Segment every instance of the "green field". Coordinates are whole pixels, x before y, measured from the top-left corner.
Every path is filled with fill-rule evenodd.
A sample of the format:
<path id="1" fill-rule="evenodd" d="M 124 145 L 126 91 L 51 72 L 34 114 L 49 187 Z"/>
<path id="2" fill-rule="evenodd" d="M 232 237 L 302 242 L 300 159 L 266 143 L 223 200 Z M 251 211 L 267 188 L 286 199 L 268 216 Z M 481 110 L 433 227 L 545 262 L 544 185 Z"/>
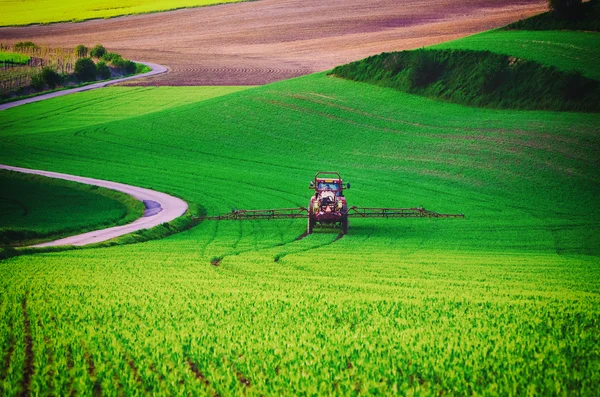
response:
<path id="1" fill-rule="evenodd" d="M 310 194 L 306 186 L 316 170 L 338 170 L 353 187 L 345 194 L 352 206 L 422 206 L 441 212 L 465 212 L 465 220 L 351 220 L 350 233 L 339 240 L 336 230 L 321 230 L 298 241 L 306 221 L 206 222 L 165 239 L 126 246 L 21 256 L 0 262 L 0 363 L 0 384 L 6 396 L 25 390 L 42 394 L 154 393 L 164 395 L 468 395 L 598 395 L 600 378 L 600 174 L 600 115 L 470 108 L 326 76 L 321 73 L 217 97 L 181 90 L 188 103 L 156 102 L 163 91 L 175 97 L 179 89 L 102 89 L 0 112 L 0 162 L 119 181 L 172 193 L 215 214 L 235 208 L 270 208 L 306 205 Z M 528 52 L 547 51 L 542 43 Z M 583 63 L 588 72 L 598 65 Z"/>
<path id="2" fill-rule="evenodd" d="M 552 66 L 564 71 L 575 70 L 581 72 L 584 76 L 600 80 L 600 33 L 596 32 L 589 32 L 537 31 L 513 31 L 495 30 L 478 34 L 461 39 L 436 45 L 430 48 L 443 49 L 458 49 L 487 50 L 520 58 L 535 61 L 545 65 Z"/>
<path id="3" fill-rule="evenodd" d="M 8 62 L 16 64 L 25 64 L 29 61 L 30 57 L 22 54 L 7 52 L 0 52 L 0 62 Z"/>
<path id="4" fill-rule="evenodd" d="M 95 187 L 33 175 L 27 175 L 8 171 L 0 170 L 0 184 L 2 188 L 0 195 L 0 244 L 20 244 L 63 237 L 85 231 L 98 229 L 119 224 L 126 224 L 142 216 L 145 207 L 141 202 L 121 193 Z"/>
<path id="5" fill-rule="evenodd" d="M 244 0 L 149 0 L 143 1 L 127 0 L 123 1 L 111 0 L 90 0 L 78 1 L 70 0 L 58 2 L 53 0 L 0 0 L 0 8 L 2 12 L 0 16 L 0 26 L 8 26 L 80 21 L 91 19 L 115 17 L 125 15 L 149 13 L 183 8 L 205 6 L 216 4 L 240 2 Z"/>

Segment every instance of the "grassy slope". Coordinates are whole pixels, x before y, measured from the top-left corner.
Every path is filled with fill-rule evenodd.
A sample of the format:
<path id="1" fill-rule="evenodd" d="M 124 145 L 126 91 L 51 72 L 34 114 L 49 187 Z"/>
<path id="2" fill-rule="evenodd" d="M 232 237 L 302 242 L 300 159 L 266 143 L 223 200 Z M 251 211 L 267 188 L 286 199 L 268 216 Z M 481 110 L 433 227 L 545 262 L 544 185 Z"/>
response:
<path id="1" fill-rule="evenodd" d="M 215 213 L 235 208 L 262 208 L 304 205 L 309 196 L 306 186 L 317 169 L 336 169 L 354 186 L 346 195 L 353 206 L 423 206 L 442 212 L 466 212 L 467 220 L 352 220 L 350 234 L 337 242 L 335 231 L 322 231 L 296 242 L 306 225 L 303 221 L 227 223 L 205 222 L 189 231 L 161 240 L 131 246 L 20 257 L 0 263 L 3 292 L 0 347 L 4 353 L 12 342 L 7 332 L 23 333 L 23 301 L 26 297 L 35 354 L 34 385 L 68 391 L 69 387 L 116 389 L 144 388 L 172 395 L 188 391 L 211 394 L 333 393 L 417 392 L 492 393 L 498 389 L 516 394 L 576 391 L 593 396 L 598 391 L 600 294 L 598 177 L 600 116 L 588 114 L 504 111 L 468 108 L 317 74 L 155 112 L 141 96 L 113 120 L 104 120 L 100 114 L 114 114 L 129 97 L 92 92 L 2 112 L 0 162 L 122 181 L 174 193 Z M 7 380 L 3 387 L 18 390 L 25 359 L 23 343 L 16 344 Z M 209 263 L 214 256 L 224 258 L 216 268 Z M 90 375 L 86 357 L 97 363 Z M 48 352 L 59 358 L 49 363 Z"/>
<path id="2" fill-rule="evenodd" d="M 18 0 L 0 0 L 0 7 L 3 11 L 0 17 L 0 26 L 7 26 L 79 21 L 98 18 L 107 18 L 125 15 L 148 13 L 190 7 L 204 6 L 215 4 L 239 2 L 243 0 L 157 0 L 141 1 L 127 0 L 123 1 L 111 0 L 93 0 L 77 1 L 71 0 L 60 2 L 52 0 L 36 0 L 23 2 Z"/>
<path id="3" fill-rule="evenodd" d="M 32 241 L 48 240 L 76 233 L 130 222 L 142 216 L 144 208 L 142 203 L 124 194 L 70 182 L 0 170 L 0 184 L 3 188 L 0 194 L 0 244 L 28 243 Z"/>
<path id="4" fill-rule="evenodd" d="M 3 191 L 1 197 L 9 198 L 12 203 L 20 202 L 30 209 L 36 208 L 32 216 L 31 210 L 27 218 L 23 218 L 20 206 L 6 205 L 3 209 L 0 229 L 16 238 L 17 236 L 8 230 L 29 234 L 33 238 L 43 238 L 47 240 L 70 234 L 74 234 L 107 225 L 121 217 L 119 224 L 126 223 L 140 216 L 139 208 L 125 218 L 123 205 L 115 207 L 117 203 L 100 195 L 87 192 L 91 189 L 95 191 L 99 189 L 84 187 L 74 188 L 82 185 L 52 180 L 43 184 L 44 177 L 21 177 L 13 181 L 14 178 L 3 180 Z M 63 108 L 64 103 L 60 105 L 61 111 L 71 113 L 71 126 L 77 126 L 77 120 L 82 121 L 83 125 L 95 124 L 100 121 L 118 120 L 147 112 L 153 112 L 158 110 L 246 89 L 248 87 L 189 87 L 174 89 L 168 87 L 158 88 L 132 88 L 128 87 L 114 88 L 110 87 L 93 93 L 95 98 L 104 104 L 100 107 L 93 107 L 94 101 L 86 103 L 86 111 L 76 116 L 73 108 L 69 109 Z M 46 201 L 39 201 L 37 197 L 45 197 L 54 196 L 46 212 L 42 205 Z M 1 118 L 6 114 L 0 114 L 0 120 L 10 123 L 11 117 Z M 28 113 L 26 105 L 17 114 L 25 115 Z M 72 96 L 72 101 L 80 104 L 80 97 Z M 34 194 L 37 188 L 48 194 Z M 71 212 L 74 205 L 78 207 L 77 213 Z M 128 197 L 116 192 L 115 197 Z M 79 197 L 84 204 L 76 204 Z M 60 201 L 63 196 L 65 201 L 61 207 Z M 145 104 L 139 106 L 142 99 Z M 129 200 L 120 200 L 129 204 Z M 82 205 L 87 208 L 79 208 Z"/>
<path id="5" fill-rule="evenodd" d="M 430 48 L 486 50 L 530 60 L 536 61 L 545 65 L 550 65 L 566 71 L 574 70 L 579 71 L 585 76 L 595 79 L 600 80 L 600 36 L 599 32 L 573 32 L 551 31 L 511 31 L 496 30 L 478 34 L 461 39 L 437 45 Z"/>

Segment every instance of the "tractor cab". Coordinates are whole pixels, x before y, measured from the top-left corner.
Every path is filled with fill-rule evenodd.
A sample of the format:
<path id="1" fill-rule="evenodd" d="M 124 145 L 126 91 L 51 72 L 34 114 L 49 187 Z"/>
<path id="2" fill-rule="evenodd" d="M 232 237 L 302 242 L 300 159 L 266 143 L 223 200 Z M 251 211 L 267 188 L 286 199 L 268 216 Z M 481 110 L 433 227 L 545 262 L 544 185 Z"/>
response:
<path id="1" fill-rule="evenodd" d="M 345 187 L 340 176 L 338 172 L 318 172 L 315 177 L 314 181 L 310 181 L 309 189 L 314 189 L 317 195 L 319 195 L 327 191 L 332 192 L 337 196 L 343 196 L 343 188 L 349 189 L 351 184 L 347 183 Z"/>

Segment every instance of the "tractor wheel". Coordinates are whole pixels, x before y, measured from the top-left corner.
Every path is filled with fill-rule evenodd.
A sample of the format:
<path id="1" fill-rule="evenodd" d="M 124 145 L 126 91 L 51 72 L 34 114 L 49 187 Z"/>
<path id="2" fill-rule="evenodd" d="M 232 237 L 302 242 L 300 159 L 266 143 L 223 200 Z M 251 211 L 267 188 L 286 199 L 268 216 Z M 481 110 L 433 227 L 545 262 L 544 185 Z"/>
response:
<path id="1" fill-rule="evenodd" d="M 341 231 L 344 235 L 348 233 L 349 222 L 348 221 L 348 217 L 346 216 L 347 217 L 342 217 L 341 222 Z"/>
<path id="2" fill-rule="evenodd" d="M 307 228 L 307 234 L 312 234 L 313 232 L 314 227 L 316 223 L 315 219 L 314 221 L 309 215 L 308 219 Z"/>

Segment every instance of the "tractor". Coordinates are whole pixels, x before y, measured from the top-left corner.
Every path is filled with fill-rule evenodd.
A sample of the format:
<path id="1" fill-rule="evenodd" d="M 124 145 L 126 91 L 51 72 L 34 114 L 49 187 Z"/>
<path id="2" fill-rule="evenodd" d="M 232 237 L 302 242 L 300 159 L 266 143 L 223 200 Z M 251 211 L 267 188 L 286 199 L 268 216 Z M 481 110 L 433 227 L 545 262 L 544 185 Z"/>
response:
<path id="1" fill-rule="evenodd" d="M 307 230 L 307 234 L 311 234 L 316 224 L 327 225 L 339 225 L 342 233 L 346 234 L 348 230 L 348 208 L 346 200 L 343 193 L 344 188 L 349 189 L 351 184 L 344 185 L 341 177 L 338 172 L 333 172 L 319 171 L 315 176 L 314 181 L 310 182 L 309 189 L 314 190 L 315 194 L 311 197 L 308 208 Z"/>
<path id="2" fill-rule="evenodd" d="M 443 214 L 428 210 L 422 207 L 401 208 L 381 207 L 348 207 L 344 193 L 344 189 L 350 189 L 350 183 L 344 185 L 339 172 L 318 171 L 308 187 L 316 193 L 311 197 L 308 207 L 255 210 L 233 210 L 229 213 L 216 216 L 205 216 L 194 218 L 196 220 L 240 220 L 263 219 L 284 219 L 307 218 L 307 226 L 306 235 L 312 234 L 316 225 L 329 225 L 341 228 L 341 234 L 348 233 L 349 217 L 361 218 L 464 218 L 464 214 Z"/>

